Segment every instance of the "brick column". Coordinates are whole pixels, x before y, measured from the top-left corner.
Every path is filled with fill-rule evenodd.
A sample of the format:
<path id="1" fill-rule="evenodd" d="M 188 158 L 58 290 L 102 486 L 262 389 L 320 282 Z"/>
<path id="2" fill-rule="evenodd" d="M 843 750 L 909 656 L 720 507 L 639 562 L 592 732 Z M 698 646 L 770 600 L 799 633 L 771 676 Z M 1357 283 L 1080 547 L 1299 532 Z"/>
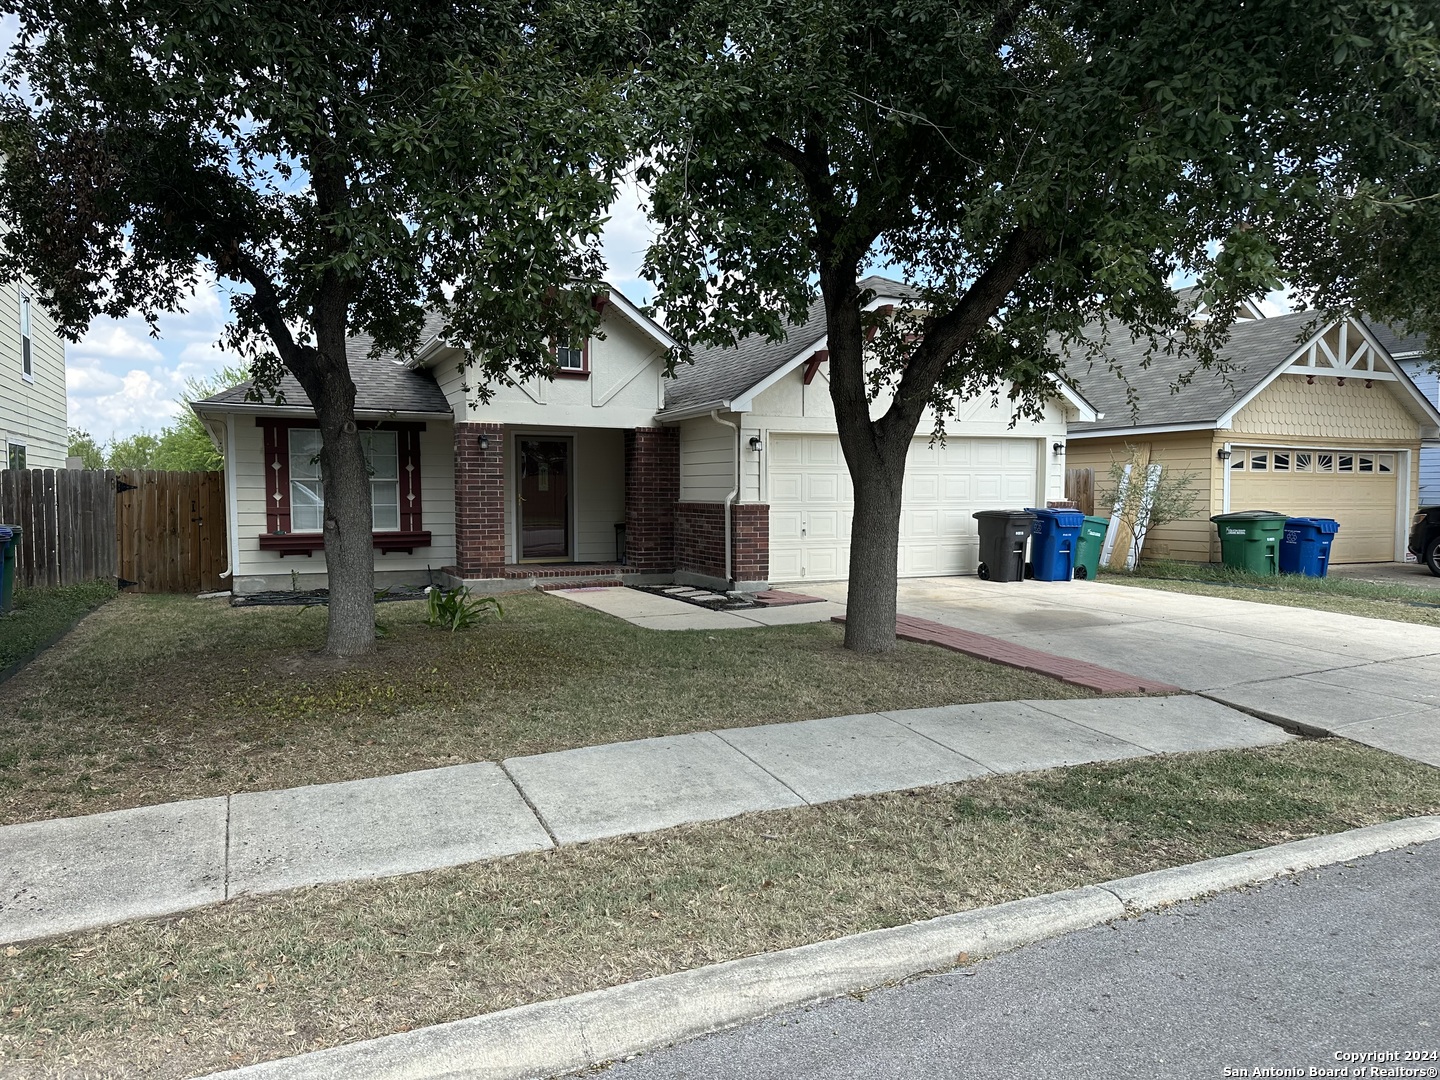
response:
<path id="1" fill-rule="evenodd" d="M 625 481 L 626 564 L 639 571 L 673 571 L 675 567 L 675 507 L 679 497 L 680 480 L 679 433 L 676 428 L 638 428 L 626 431 L 624 441 Z"/>
<path id="2" fill-rule="evenodd" d="M 505 561 L 504 436 L 501 423 L 455 423 L 454 432 L 456 539 L 456 564 L 460 577 L 475 578 L 500 577 Z M 480 448 L 480 436 L 487 437 L 488 448 Z"/>
<path id="3" fill-rule="evenodd" d="M 732 570 L 734 581 L 739 582 L 768 581 L 768 504 L 758 503 L 746 503 L 732 505 Z"/>

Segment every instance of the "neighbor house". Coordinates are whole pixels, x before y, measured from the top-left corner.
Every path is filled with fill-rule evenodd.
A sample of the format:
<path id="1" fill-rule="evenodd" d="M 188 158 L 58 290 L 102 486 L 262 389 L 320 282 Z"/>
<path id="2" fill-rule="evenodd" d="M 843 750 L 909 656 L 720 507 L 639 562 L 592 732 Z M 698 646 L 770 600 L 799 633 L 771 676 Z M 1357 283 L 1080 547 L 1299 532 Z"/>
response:
<path id="1" fill-rule="evenodd" d="M 1194 475 L 1199 501 L 1194 517 L 1155 529 L 1146 539 L 1146 556 L 1203 562 L 1219 561 L 1218 539 L 1211 515 L 1242 510 L 1272 510 L 1291 515 L 1335 518 L 1341 526 L 1330 556 L 1335 563 L 1403 560 L 1409 521 L 1419 497 L 1419 458 L 1422 442 L 1440 436 L 1440 414 L 1368 326 L 1353 317 L 1320 324 L 1312 311 L 1267 318 L 1253 307 L 1234 325 L 1222 354 L 1228 370 L 1200 370 L 1181 385 L 1193 362 L 1158 353 L 1148 367 L 1141 365 L 1149 344 L 1124 333 L 1111 334 L 1099 359 L 1071 357 L 1067 371 L 1105 418 L 1071 425 L 1069 465 L 1093 468 L 1102 487 L 1113 462 L 1126 460 L 1132 450 L 1170 470 Z"/>
<path id="2" fill-rule="evenodd" d="M 674 340 L 616 289 L 600 299 L 600 330 L 586 342 L 557 350 L 552 376 L 500 387 L 482 404 L 467 382 L 459 351 L 432 332 L 409 365 L 369 356 L 369 341 L 351 341 L 350 362 L 370 458 L 378 582 L 449 581 L 484 589 L 567 582 L 676 580 L 754 591 L 774 582 L 834 580 L 847 576 L 852 494 L 828 393 L 825 324 L 818 305 L 779 342 L 750 339 L 737 348 L 704 352 L 671 379 L 664 376 Z M 971 572 L 978 562 L 974 510 L 1032 505 L 1063 496 L 1066 424 L 1099 415 L 1069 387 L 1057 382 L 1041 419 L 1012 422 L 1003 387 L 979 400 L 961 403 L 943 441 L 930 441 L 928 416 L 912 447 L 906 480 L 898 572 L 906 576 Z M 299 383 L 287 376 L 278 399 L 253 402 L 245 385 L 193 404 L 227 457 L 234 589 L 245 592 L 323 583 L 322 482 L 315 462 L 319 432 Z M 874 277 L 861 284 L 876 293 L 871 308 L 892 310 L 914 304 L 913 294 L 901 284 Z"/>
<path id="3" fill-rule="evenodd" d="M 0 286 L 0 469 L 65 468 L 68 443 L 67 395 L 64 345 L 48 315 L 34 297 L 33 290 L 22 281 Z"/>
<path id="4" fill-rule="evenodd" d="M 1403 333 L 1383 324 L 1367 323 L 1378 339 L 1427 399 L 1440 406 L 1440 376 L 1435 368 L 1440 361 L 1440 351 L 1430 345 L 1423 336 Z M 1440 440 L 1429 439 L 1423 442 L 1419 457 L 1419 506 L 1440 505 Z"/>

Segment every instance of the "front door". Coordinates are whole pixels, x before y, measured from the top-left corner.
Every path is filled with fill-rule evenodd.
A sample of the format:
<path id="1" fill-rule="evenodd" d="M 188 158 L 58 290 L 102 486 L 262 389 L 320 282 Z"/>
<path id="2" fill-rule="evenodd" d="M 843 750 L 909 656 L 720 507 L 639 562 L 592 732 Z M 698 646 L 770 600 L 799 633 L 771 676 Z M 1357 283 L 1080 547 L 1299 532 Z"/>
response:
<path id="1" fill-rule="evenodd" d="M 570 469 L 571 441 L 564 438 L 519 437 L 518 511 L 520 560 L 568 561 L 572 558 L 570 535 Z"/>

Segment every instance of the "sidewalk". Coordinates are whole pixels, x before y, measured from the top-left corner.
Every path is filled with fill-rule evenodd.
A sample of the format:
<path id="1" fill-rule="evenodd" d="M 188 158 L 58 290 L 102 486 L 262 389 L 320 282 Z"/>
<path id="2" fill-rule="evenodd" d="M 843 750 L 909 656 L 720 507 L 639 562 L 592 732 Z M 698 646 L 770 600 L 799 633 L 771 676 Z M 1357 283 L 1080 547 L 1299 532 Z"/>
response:
<path id="1" fill-rule="evenodd" d="M 314 884 L 403 874 L 695 822 L 1005 773 L 1165 753 L 1272 745 L 1292 738 L 1272 725 L 1204 698 L 1182 695 L 1169 697 L 1003 702 L 849 716 L 664 737 L 349 782 L 172 803 L 83 817 L 0 827 L 0 944 L 135 919 L 165 915 L 247 894 L 262 894 Z"/>

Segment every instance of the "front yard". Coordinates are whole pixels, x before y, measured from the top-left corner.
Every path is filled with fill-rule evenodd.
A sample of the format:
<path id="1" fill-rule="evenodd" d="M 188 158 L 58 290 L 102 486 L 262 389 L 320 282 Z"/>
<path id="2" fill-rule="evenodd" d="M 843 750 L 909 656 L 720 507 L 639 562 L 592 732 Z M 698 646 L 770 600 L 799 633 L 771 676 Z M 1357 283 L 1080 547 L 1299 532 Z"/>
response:
<path id="1" fill-rule="evenodd" d="M 173 596 L 120 596 L 84 621 L 70 636 L 0 688 L 0 824 L 89 813 L 179 799 L 344 780 L 696 730 L 974 701 L 1085 696 L 1085 692 L 1047 678 L 904 642 L 890 657 L 865 659 L 841 649 L 841 629 L 831 624 L 694 632 L 649 631 L 552 596 L 525 592 L 505 599 L 506 618 L 455 635 L 425 626 L 423 605 L 414 602 L 382 604 L 378 617 L 387 630 L 375 655 L 347 663 L 323 659 L 324 613 L 317 609 L 247 607 Z"/>
<path id="2" fill-rule="evenodd" d="M 1295 575 L 1263 576 L 1219 565 L 1156 560 L 1142 562 L 1135 571 L 1102 571 L 1101 579 L 1107 583 L 1278 605 L 1310 608 L 1358 616 L 1440 626 L 1440 591 L 1413 585 L 1378 583 L 1337 576 L 1318 578 Z"/>
<path id="3" fill-rule="evenodd" d="M 220 905 L 178 918 L 126 925 L 5 949 L 0 957 L 0 1073 L 17 1079 L 60 1076 L 176 1078 L 428 1025 L 734 958 L 959 911 L 1394 818 L 1440 812 L 1440 770 L 1338 740 L 1306 740 L 1258 750 L 1179 755 L 1010 775 L 684 827 L 387 880 L 326 886 Z"/>

